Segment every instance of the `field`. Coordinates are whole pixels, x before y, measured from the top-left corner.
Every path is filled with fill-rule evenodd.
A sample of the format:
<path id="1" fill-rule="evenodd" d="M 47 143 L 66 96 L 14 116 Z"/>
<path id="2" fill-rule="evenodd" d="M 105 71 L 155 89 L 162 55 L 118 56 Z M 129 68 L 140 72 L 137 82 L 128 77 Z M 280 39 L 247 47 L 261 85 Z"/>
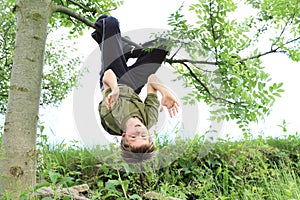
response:
<path id="1" fill-rule="evenodd" d="M 74 141 L 68 144 L 62 142 L 58 144 L 49 144 L 47 136 L 42 134 L 38 136 L 37 146 L 38 150 L 37 175 L 38 185 L 32 193 L 43 187 L 49 187 L 53 189 L 54 193 L 52 197 L 44 197 L 43 200 L 54 199 L 72 199 L 72 197 L 62 197 L 59 192 L 60 188 L 66 188 L 76 185 L 86 184 L 90 189 L 80 194 L 89 199 L 173 199 L 206 199 L 211 200 L 244 199 L 260 199 L 293 200 L 300 199 L 300 137 L 298 133 L 281 138 L 261 137 L 254 139 L 246 138 L 240 141 L 220 140 L 213 144 L 205 143 L 202 137 L 198 137 L 188 140 L 178 140 L 171 146 L 167 140 L 156 140 L 158 150 L 166 150 L 168 158 L 158 157 L 155 164 L 162 162 L 169 164 L 154 170 L 153 165 L 133 166 L 143 171 L 139 173 L 132 172 L 132 166 L 122 163 L 116 155 L 110 155 L 110 150 L 118 147 L 113 145 L 109 147 L 88 149 Z M 16 199 L 8 194 L 3 194 L 2 199 Z M 101 161 L 96 157 L 101 154 Z"/>

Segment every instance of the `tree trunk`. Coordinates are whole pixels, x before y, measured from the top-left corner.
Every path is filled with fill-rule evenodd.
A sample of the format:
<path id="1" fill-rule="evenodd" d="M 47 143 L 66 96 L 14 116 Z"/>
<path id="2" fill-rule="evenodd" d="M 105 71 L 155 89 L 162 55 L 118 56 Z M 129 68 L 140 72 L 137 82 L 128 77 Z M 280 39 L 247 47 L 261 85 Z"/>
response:
<path id="1" fill-rule="evenodd" d="M 9 100 L 5 119 L 2 150 L 2 154 L 0 162 L 0 193 L 6 191 L 10 192 L 16 190 L 28 191 L 35 185 L 36 175 L 35 169 L 36 159 L 36 135 L 38 116 L 43 64 L 45 45 L 47 34 L 47 25 L 52 13 L 52 5 L 51 0 L 17 0 L 16 4 L 17 20 L 17 29 L 13 65 L 10 83 L 10 87 Z"/>

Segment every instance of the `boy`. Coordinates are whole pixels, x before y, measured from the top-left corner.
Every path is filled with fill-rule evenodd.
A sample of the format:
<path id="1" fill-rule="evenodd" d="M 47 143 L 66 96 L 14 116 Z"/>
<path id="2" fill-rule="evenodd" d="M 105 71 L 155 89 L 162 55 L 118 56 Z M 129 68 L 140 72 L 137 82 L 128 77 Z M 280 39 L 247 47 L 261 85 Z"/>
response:
<path id="1" fill-rule="evenodd" d="M 100 86 L 103 95 L 103 99 L 99 104 L 99 112 L 102 126 L 109 134 L 122 136 L 121 143 L 121 155 L 126 162 L 135 163 L 153 159 L 155 148 L 148 130 L 151 127 L 157 122 L 159 102 L 158 101 L 157 94 L 158 90 L 162 96 L 161 105 L 166 106 L 171 117 L 177 113 L 179 104 L 175 98 L 163 84 L 154 74 L 164 60 L 167 54 L 166 47 L 160 46 L 149 51 L 141 49 L 135 49 L 129 46 L 122 46 L 121 35 L 118 20 L 112 16 L 102 15 L 95 24 L 102 32 L 96 31 L 92 33 L 92 37 L 96 40 L 99 45 L 102 52 L 102 67 L 100 73 Z M 143 103 L 138 95 L 146 83 L 147 85 L 147 97 Z M 127 66 L 127 60 L 130 58 L 137 58 L 136 62 L 131 66 Z M 149 47 L 159 40 L 154 40 L 141 45 L 145 48 Z"/>

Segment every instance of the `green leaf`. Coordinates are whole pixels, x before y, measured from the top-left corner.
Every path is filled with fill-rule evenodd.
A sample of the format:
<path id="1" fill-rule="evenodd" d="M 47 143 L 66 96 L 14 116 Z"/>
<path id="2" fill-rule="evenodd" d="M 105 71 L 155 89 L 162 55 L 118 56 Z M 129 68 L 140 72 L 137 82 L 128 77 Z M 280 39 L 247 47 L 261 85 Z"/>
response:
<path id="1" fill-rule="evenodd" d="M 108 189 L 115 189 L 115 186 L 117 186 L 121 184 L 119 180 L 110 180 L 105 183 L 105 188 Z"/>
<path id="2" fill-rule="evenodd" d="M 49 177 L 52 184 L 56 184 L 59 176 L 60 176 L 60 174 L 55 172 L 50 171 L 49 173 Z"/>
<path id="3" fill-rule="evenodd" d="M 64 185 L 68 183 L 74 179 L 75 178 L 69 177 L 64 177 L 58 182 L 63 185 Z"/>
<path id="4" fill-rule="evenodd" d="M 129 180 L 125 180 L 121 182 L 123 183 L 122 184 L 123 186 L 125 191 L 127 191 L 128 190 L 129 182 L 130 184 Z"/>
<path id="5" fill-rule="evenodd" d="M 272 94 L 278 97 L 280 97 L 282 96 L 278 93 L 274 93 Z"/>
<path id="6" fill-rule="evenodd" d="M 47 182 L 42 182 L 44 183 L 40 183 L 36 185 L 34 189 L 35 191 L 43 187 L 47 187 L 51 185 L 51 184 Z"/>
<path id="7" fill-rule="evenodd" d="M 284 83 L 282 82 L 278 84 L 277 88 L 278 88 L 282 87 Z"/>

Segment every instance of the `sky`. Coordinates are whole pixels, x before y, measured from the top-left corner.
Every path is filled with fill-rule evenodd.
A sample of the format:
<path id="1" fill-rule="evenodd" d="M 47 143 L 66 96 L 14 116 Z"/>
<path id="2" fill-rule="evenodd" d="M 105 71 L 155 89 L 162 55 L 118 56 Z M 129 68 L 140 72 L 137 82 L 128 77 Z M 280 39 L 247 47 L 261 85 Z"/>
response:
<path id="1" fill-rule="evenodd" d="M 271 76 L 274 82 L 284 82 L 284 87 L 285 91 L 280 99 L 277 100 L 273 108 L 270 116 L 256 124 L 251 125 L 254 135 L 264 132 L 264 136 L 280 136 L 284 134 L 279 126 L 286 119 L 288 133 L 293 134 L 300 130 L 300 125 L 298 115 L 300 108 L 297 91 L 300 84 L 299 76 L 300 72 L 299 63 L 294 63 L 285 56 L 276 54 L 264 57 L 262 62 L 267 66 L 266 70 Z M 111 13 L 120 20 L 120 27 L 122 32 L 130 32 L 143 29 L 167 29 L 167 19 L 171 13 L 175 12 L 184 1 L 174 0 L 171 1 L 167 0 L 125 0 L 124 5 Z M 42 120 L 44 120 L 48 127 L 46 133 L 57 140 L 80 140 L 80 135 L 76 126 L 75 126 L 73 102 L 73 94 L 70 94 L 67 99 L 63 101 L 62 105 L 57 108 L 49 110 L 40 110 Z M 78 45 L 79 49 L 78 53 L 86 59 L 98 49 L 97 45 L 90 36 L 92 29 L 86 31 L 84 35 L 78 41 Z M 237 127 L 234 121 L 230 121 L 219 124 L 222 137 L 227 135 L 231 138 L 241 139 L 243 136 L 242 132 Z M 197 108 L 199 124 L 198 131 L 204 133 L 212 123 L 207 119 L 209 118 L 208 107 L 204 104 L 199 104 Z M 238 14 L 243 15 L 245 13 L 245 8 L 241 8 Z M 171 122 L 169 118 L 164 120 Z M 185 15 L 189 16 L 188 10 Z M 172 124 L 168 127 L 174 126 Z"/>

